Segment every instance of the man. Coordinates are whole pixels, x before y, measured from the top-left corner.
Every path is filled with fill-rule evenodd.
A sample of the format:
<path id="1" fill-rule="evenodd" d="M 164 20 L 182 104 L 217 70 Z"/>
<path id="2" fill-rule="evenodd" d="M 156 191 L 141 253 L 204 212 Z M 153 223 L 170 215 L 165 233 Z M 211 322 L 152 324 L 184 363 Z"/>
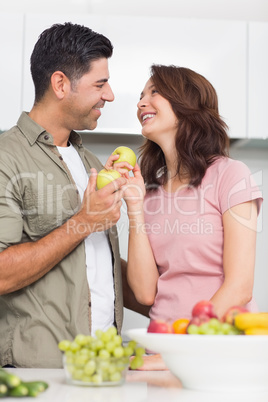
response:
<path id="1" fill-rule="evenodd" d="M 0 366 L 11 365 L 18 367 L 62 367 L 61 354 L 56 344 L 63 339 L 71 339 L 79 333 L 89 334 L 100 328 L 104 330 L 114 324 L 121 331 L 123 303 L 120 260 L 115 224 L 120 216 L 122 187 L 127 181 L 122 177 L 96 192 L 96 173 L 103 167 L 98 159 L 82 146 L 80 135 L 73 130 L 94 129 L 106 101 L 111 102 L 114 96 L 109 84 L 108 59 L 112 56 L 113 46 L 107 38 L 85 27 L 69 23 L 55 25 L 41 33 L 31 56 L 31 71 L 35 89 L 35 103 L 29 114 L 23 111 L 16 126 L 0 136 L 0 346 Z"/>

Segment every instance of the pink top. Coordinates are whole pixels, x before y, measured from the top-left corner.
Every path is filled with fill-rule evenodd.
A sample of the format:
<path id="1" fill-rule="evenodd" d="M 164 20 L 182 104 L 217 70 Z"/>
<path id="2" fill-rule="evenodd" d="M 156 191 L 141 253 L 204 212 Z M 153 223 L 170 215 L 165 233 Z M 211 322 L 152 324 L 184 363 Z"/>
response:
<path id="1" fill-rule="evenodd" d="M 235 205 L 251 200 L 257 199 L 259 212 L 262 201 L 262 195 L 255 183 L 249 169 L 244 163 L 224 157 L 220 157 L 208 168 L 200 186 L 196 188 L 190 188 L 183 186 L 174 193 L 167 192 L 161 187 L 155 192 L 146 194 L 144 208 L 148 234 L 160 275 L 158 282 L 158 290 L 154 304 L 150 312 L 150 319 L 162 319 L 172 322 L 179 318 L 190 318 L 193 306 L 200 300 L 209 300 L 222 284 L 224 279 L 223 266 L 223 229 L 222 216 L 224 212 Z M 247 307 L 253 311 L 258 310 L 255 301 L 251 301 Z"/>

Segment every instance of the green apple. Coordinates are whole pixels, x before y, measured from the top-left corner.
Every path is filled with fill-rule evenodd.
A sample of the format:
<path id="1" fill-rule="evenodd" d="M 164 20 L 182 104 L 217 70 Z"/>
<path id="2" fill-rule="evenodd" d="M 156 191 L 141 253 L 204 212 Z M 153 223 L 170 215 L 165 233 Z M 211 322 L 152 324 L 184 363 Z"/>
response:
<path id="1" fill-rule="evenodd" d="M 136 156 L 134 152 L 131 148 L 124 146 L 120 146 L 116 148 L 112 154 L 113 155 L 119 155 L 119 158 L 113 163 L 115 164 L 121 162 L 126 162 L 130 164 L 130 165 L 134 167 L 136 163 Z"/>
<path id="2" fill-rule="evenodd" d="M 120 177 L 121 177 L 120 173 L 117 171 L 112 169 L 108 170 L 107 169 L 103 169 L 98 173 L 97 178 L 97 188 L 100 189 L 102 188 L 111 182 Z"/>

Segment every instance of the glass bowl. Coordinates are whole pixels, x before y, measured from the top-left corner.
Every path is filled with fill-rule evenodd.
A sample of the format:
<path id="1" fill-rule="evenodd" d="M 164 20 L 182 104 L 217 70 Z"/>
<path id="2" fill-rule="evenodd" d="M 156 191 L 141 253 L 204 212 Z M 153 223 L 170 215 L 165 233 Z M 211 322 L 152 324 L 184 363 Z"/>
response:
<path id="1" fill-rule="evenodd" d="M 74 385 L 85 386 L 112 386 L 124 384 L 129 364 L 129 357 L 122 357 L 118 358 L 114 357 L 108 357 L 104 358 L 100 357 L 76 356 L 71 353 L 66 352 L 63 356 L 63 366 L 67 383 Z"/>

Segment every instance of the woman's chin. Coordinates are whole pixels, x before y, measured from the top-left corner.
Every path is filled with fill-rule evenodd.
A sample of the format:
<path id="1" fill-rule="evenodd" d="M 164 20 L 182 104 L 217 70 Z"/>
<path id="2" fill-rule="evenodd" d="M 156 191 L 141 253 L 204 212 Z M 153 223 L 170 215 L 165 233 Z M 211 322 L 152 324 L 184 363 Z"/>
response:
<path id="1" fill-rule="evenodd" d="M 150 139 L 150 132 L 145 128 L 147 127 L 142 127 L 141 133 L 144 138 Z"/>

